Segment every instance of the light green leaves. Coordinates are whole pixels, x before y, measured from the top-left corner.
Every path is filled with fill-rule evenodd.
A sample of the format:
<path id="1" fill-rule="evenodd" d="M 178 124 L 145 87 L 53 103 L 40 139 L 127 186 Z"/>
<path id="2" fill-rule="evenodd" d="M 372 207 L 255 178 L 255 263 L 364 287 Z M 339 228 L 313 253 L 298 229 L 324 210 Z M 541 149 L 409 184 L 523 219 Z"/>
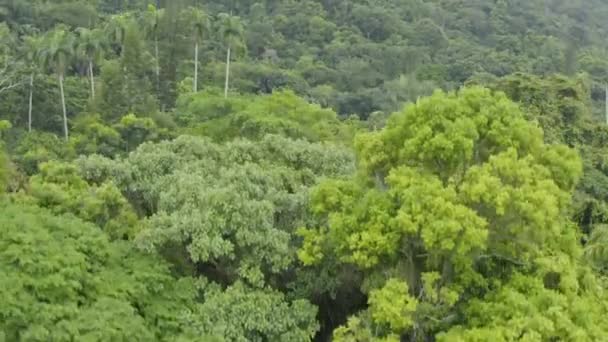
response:
<path id="1" fill-rule="evenodd" d="M 527 262 L 531 254 L 537 256 L 551 249 L 560 250 L 559 243 L 566 227 L 563 222 L 566 214 L 565 210 L 570 200 L 570 194 L 560 188 L 553 179 L 551 171 L 532 156 L 519 158 L 515 150 L 511 149 L 506 152 L 491 157 L 488 162 L 480 166 L 473 166 L 467 173 L 461 186 L 462 196 L 467 204 L 476 208 L 477 212 L 490 222 L 490 246 L 494 253 L 507 257 L 522 258 L 521 262 Z M 570 169 L 564 168 L 559 172 L 566 172 Z M 576 163 L 576 156 L 571 162 Z M 574 172 L 570 177 L 576 177 Z"/>
<path id="2" fill-rule="evenodd" d="M 5 138 L 3 137 L 6 131 L 8 131 L 12 126 L 10 122 L 6 120 L 0 120 L 0 139 L 1 139 Z"/>
<path id="3" fill-rule="evenodd" d="M 362 290 L 369 293 L 369 311 L 336 331 L 336 336 L 347 342 L 351 335 L 369 336 L 362 339 L 430 336 L 450 326 L 469 301 L 507 281 L 513 272 L 537 272 L 535 277 L 549 279 L 545 285 L 570 291 L 579 287 L 574 262 L 581 254 L 574 231 L 567 218 L 570 193 L 581 174 L 581 163 L 575 152 L 564 146 L 543 146 L 542 131 L 526 121 L 518 107 L 503 96 L 481 88 L 468 88 L 449 94 L 439 92 L 393 115 L 383 130 L 358 136 L 356 140 L 360 173 L 348 180 L 330 180 L 319 185 L 313 192 L 311 209 L 321 223 L 319 228 L 299 229 L 304 241 L 298 256 L 305 264 L 314 265 L 324 258 L 335 257 L 343 263 L 356 265 L 367 274 Z"/>
<path id="4" fill-rule="evenodd" d="M 464 256 L 477 249 L 484 249 L 487 236 L 487 222 L 473 210 L 460 201 L 456 188 L 452 186 L 444 187 L 439 179 L 431 175 L 420 173 L 412 168 L 402 167 L 392 170 L 387 179 L 387 183 L 394 202 L 399 203 L 396 218 L 399 229 L 413 237 L 418 236 L 422 241 L 426 250 L 432 255 L 439 257 L 448 253 L 453 257 L 460 255 Z"/>
<path id="5" fill-rule="evenodd" d="M 371 315 L 375 322 L 388 325 L 393 332 L 400 333 L 411 327 L 414 322 L 412 315 L 416 311 L 417 300 L 409 295 L 409 290 L 406 283 L 397 279 L 389 279 L 382 289 L 371 291 L 369 300 Z"/>
<path id="6" fill-rule="evenodd" d="M 458 93 L 446 94 L 439 92 L 430 97 L 421 99 L 418 103 L 406 107 L 403 112 L 393 115 L 390 119 L 386 129 L 377 135 L 363 135 L 359 137 L 357 146 L 363 160 L 377 160 L 379 155 L 386 155 L 384 159 L 369 165 L 380 170 L 401 165 L 418 165 L 437 175 L 445 182 L 451 177 L 456 181 L 469 165 L 486 162 L 490 155 L 512 148 L 525 153 L 538 150 L 542 142 L 542 132 L 536 127 L 527 123 L 518 107 L 503 95 L 493 94 L 488 89 L 478 88 L 466 88 Z"/>
<path id="7" fill-rule="evenodd" d="M 356 126 L 346 124 L 338 119 L 337 114 L 333 111 L 315 104 L 311 104 L 291 91 L 285 90 L 262 96 L 250 96 L 246 95 L 236 96 L 226 100 L 209 91 L 203 93 L 184 96 L 180 99 L 178 114 L 178 120 L 191 126 L 198 124 L 196 129 L 189 128 L 195 133 L 207 135 L 217 141 L 224 141 L 233 139 L 238 137 L 258 140 L 269 134 L 281 135 L 295 139 L 304 139 L 311 142 L 324 141 L 332 141 L 350 144 L 353 137 Z"/>
<path id="8" fill-rule="evenodd" d="M 112 182 L 105 182 L 98 185 L 89 185 L 78 173 L 77 167 L 71 164 L 56 162 L 41 163 L 40 173 L 31 177 L 28 192 L 22 200 L 47 208 L 57 214 L 70 213 L 84 220 L 95 224 L 101 228 L 113 239 L 126 239 L 134 236 L 138 229 L 138 221 L 134 211 L 117 187 Z"/>
<path id="9" fill-rule="evenodd" d="M 542 278 L 517 274 L 502 288 L 497 290 L 481 300 L 475 300 L 469 305 L 465 314 L 470 325 L 469 327 L 458 326 L 438 336 L 438 341 L 486 341 L 490 339 L 498 341 L 544 341 L 551 340 L 574 341 L 597 341 L 606 339 L 608 330 L 604 319 L 607 309 L 604 303 L 605 297 L 601 290 L 595 293 L 587 292 L 578 293 L 569 291 L 555 291 L 548 289 Z"/>

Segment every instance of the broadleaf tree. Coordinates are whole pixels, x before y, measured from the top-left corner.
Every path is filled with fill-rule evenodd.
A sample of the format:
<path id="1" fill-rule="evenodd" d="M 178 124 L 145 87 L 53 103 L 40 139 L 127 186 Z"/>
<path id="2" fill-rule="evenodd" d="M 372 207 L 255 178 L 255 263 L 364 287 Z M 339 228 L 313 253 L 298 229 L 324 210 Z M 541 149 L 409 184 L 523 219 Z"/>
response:
<path id="1" fill-rule="evenodd" d="M 497 339 L 506 341 L 521 334 L 542 339 L 571 339 L 576 336 L 590 340 L 605 338 L 605 328 L 588 329 L 595 324 L 602 326 L 601 318 L 607 308 L 593 299 L 604 295 L 594 290 L 593 284 L 599 281 L 579 260 L 582 253 L 576 228 L 569 220 L 567 209 L 575 186 L 582 173 L 582 165 L 576 152 L 563 145 L 544 144 L 542 130 L 525 119 L 521 110 L 503 94 L 478 87 L 448 93 L 438 92 L 409 106 L 392 116 L 383 130 L 358 136 L 356 143 L 360 171 L 350 179 L 328 180 L 317 187 L 312 196 L 312 211 L 327 224 L 300 230 L 305 242 L 298 255 L 305 264 L 314 265 L 324 258 L 336 256 L 342 263 L 356 265 L 366 276 L 360 287 L 368 296 L 369 307 L 335 332 L 339 340 L 358 335 L 397 341 L 401 338 L 423 341 L 445 330 L 450 332 L 437 335 L 444 341 Z M 538 319 L 557 324 L 555 329 L 535 329 L 535 323 L 526 321 L 516 326 L 508 311 L 495 315 L 484 313 L 494 305 L 499 310 L 526 311 L 504 297 L 513 291 L 523 297 L 540 296 L 527 305 L 537 311 Z M 558 302 L 569 299 L 574 308 L 562 307 L 572 327 L 564 330 L 547 310 L 545 300 L 547 296 Z M 577 321 L 579 313 L 575 308 L 594 303 L 584 321 Z M 505 330 L 495 329 L 500 323 Z"/>

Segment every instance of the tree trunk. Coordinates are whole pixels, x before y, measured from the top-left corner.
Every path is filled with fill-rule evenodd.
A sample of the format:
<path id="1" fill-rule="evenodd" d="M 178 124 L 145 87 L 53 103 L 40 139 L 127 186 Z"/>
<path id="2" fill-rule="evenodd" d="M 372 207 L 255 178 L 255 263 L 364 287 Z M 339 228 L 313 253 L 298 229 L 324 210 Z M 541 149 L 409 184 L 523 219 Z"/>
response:
<path id="1" fill-rule="evenodd" d="M 198 62 L 199 46 L 197 41 L 195 44 L 195 60 L 194 71 L 194 75 L 193 92 L 196 93 L 198 89 Z"/>
<path id="2" fill-rule="evenodd" d="M 155 35 L 155 49 L 156 69 L 156 79 L 157 93 L 159 97 L 160 95 L 160 70 L 159 51 L 159 46 L 158 37 L 159 36 Z"/>
<path id="3" fill-rule="evenodd" d="M 608 85 L 607 83 L 605 90 L 605 98 L 606 96 L 605 103 L 605 113 L 606 117 L 605 117 L 607 125 L 608 123 Z"/>
<path id="4" fill-rule="evenodd" d="M 93 67 L 93 63 L 90 59 L 89 64 L 89 74 L 90 80 L 91 94 L 91 98 L 94 99 L 95 97 L 95 83 Z"/>
<path id="5" fill-rule="evenodd" d="M 224 96 L 227 100 L 228 96 L 229 82 L 230 68 L 230 64 L 231 48 L 229 45 L 227 51 L 226 68 L 225 83 Z"/>
<path id="6" fill-rule="evenodd" d="M 32 72 L 30 75 L 29 94 L 29 98 L 28 117 L 28 132 L 31 132 L 32 128 L 32 117 L 33 97 L 33 87 L 34 75 Z"/>
<path id="7" fill-rule="evenodd" d="M 67 113 L 65 99 L 63 83 L 64 78 L 63 74 L 60 74 L 59 77 L 60 92 L 62 105 L 63 116 L 64 136 L 66 140 L 66 142 L 69 138 L 68 126 L 67 117 Z"/>

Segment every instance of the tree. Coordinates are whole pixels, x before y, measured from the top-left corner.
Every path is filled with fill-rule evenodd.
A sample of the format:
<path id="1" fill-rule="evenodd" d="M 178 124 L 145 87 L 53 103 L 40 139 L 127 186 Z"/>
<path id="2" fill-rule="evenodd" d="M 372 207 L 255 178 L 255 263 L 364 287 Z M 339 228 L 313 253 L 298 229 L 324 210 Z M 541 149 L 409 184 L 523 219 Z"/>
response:
<path id="1" fill-rule="evenodd" d="M 34 83 L 36 72 L 39 67 L 40 58 L 40 54 L 44 46 L 44 41 L 42 36 L 27 36 L 24 43 L 25 45 L 25 56 L 26 62 L 30 68 L 29 85 L 28 110 L 28 132 L 31 132 L 32 128 L 32 117 L 33 103 Z"/>
<path id="2" fill-rule="evenodd" d="M 5 152 L 4 147 L 5 149 L 3 138 L 4 131 L 8 130 L 11 126 L 9 122 L 4 120 L 0 120 L 0 200 L 2 195 L 3 195 L 6 189 L 6 187 L 9 181 L 9 171 L 10 171 L 9 167 L 10 165 L 8 157 Z"/>
<path id="3" fill-rule="evenodd" d="M 20 86 L 24 83 L 19 76 L 19 64 L 17 59 L 13 52 L 17 49 L 16 38 L 6 23 L 0 23 L 0 44 L 3 44 L 0 48 L 0 94 Z"/>
<path id="4" fill-rule="evenodd" d="M 64 139 L 69 140 L 67 111 L 64 90 L 64 77 L 74 55 L 75 41 L 73 34 L 63 26 L 58 26 L 44 37 L 45 45 L 41 52 L 41 58 L 45 67 L 53 69 L 58 79 L 60 90 L 63 118 Z"/>
<path id="5" fill-rule="evenodd" d="M 318 326 L 314 319 L 316 309 L 306 300 L 285 288 L 276 285 L 291 277 L 295 267 L 292 240 L 296 222 L 307 220 L 306 205 L 307 189 L 324 175 L 339 175 L 351 172 L 353 163 L 349 151 L 327 144 L 294 141 L 276 136 L 268 136 L 259 143 L 243 140 L 226 145 L 215 144 L 206 139 L 183 135 L 175 140 L 156 143 L 144 143 L 119 162 L 93 155 L 78 161 L 82 174 L 93 184 L 113 183 L 118 185 L 141 215 L 149 217 L 143 222 L 144 228 L 134 241 L 146 251 L 159 253 L 173 263 L 175 274 L 190 275 L 208 280 L 201 292 L 201 305 L 187 315 L 185 324 L 190 327 L 193 336 L 210 333 L 232 341 L 306 341 L 311 339 Z"/>
<path id="6" fill-rule="evenodd" d="M 123 15 L 114 18 L 110 25 L 115 33 L 115 44 L 120 52 L 118 59 L 107 60 L 102 66 L 101 71 L 100 93 L 98 107 L 102 115 L 114 122 L 129 113 L 138 113 L 151 114 L 158 110 L 158 104 L 153 94 L 153 86 L 150 81 L 150 77 L 154 72 L 154 57 L 145 49 L 145 41 L 142 36 L 138 23 L 129 16 Z"/>
<path id="7" fill-rule="evenodd" d="M 285 90 L 262 96 L 240 95 L 231 97 L 227 102 L 219 92 L 210 91 L 184 96 L 178 107 L 178 120 L 186 127 L 197 127 L 191 131 L 206 136 L 218 141 L 229 141 L 240 137 L 255 140 L 261 139 L 268 134 L 276 134 L 295 139 L 303 139 L 311 142 L 330 141 L 350 146 L 359 122 L 344 122 L 339 119 L 337 114 L 330 109 L 309 103 L 304 99 L 296 95 L 293 91 Z"/>
<path id="8" fill-rule="evenodd" d="M 34 134 L 29 134 L 20 139 L 17 145 L 12 148 L 12 158 L 19 170 L 29 177 L 39 172 L 39 165 L 45 162 L 52 161 L 67 161 L 73 159 L 76 155 L 75 151 L 70 143 L 54 134 L 42 131 Z"/>
<path id="9" fill-rule="evenodd" d="M 569 78 L 561 75 L 541 77 L 528 74 L 517 73 L 501 78 L 482 82 L 486 87 L 504 92 L 513 100 L 518 102 L 525 110 L 528 119 L 536 121 L 543 128 L 545 141 L 551 143 L 562 143 L 577 148 L 583 160 L 584 174 L 578 185 L 572 208 L 572 217 L 584 234 L 591 234 L 595 226 L 608 223 L 608 208 L 605 203 L 608 198 L 608 174 L 605 170 L 605 156 L 607 152 L 605 137 L 608 131 L 607 125 L 599 125 L 594 115 L 590 99 L 592 95 L 592 86 L 586 77 Z M 602 90 L 601 98 L 605 97 Z"/>
<path id="10" fill-rule="evenodd" d="M 124 143 L 124 150 L 130 152 L 136 149 L 141 144 L 148 141 L 153 142 L 169 136 L 167 132 L 159 129 L 154 121 L 150 118 L 139 118 L 133 114 L 126 114 L 115 127 L 121 136 Z"/>
<path id="11" fill-rule="evenodd" d="M 593 299 L 595 288 L 587 283 L 597 281 L 587 267 L 578 261 L 582 251 L 567 209 L 574 189 L 582 173 L 582 165 L 576 152 L 562 145 L 548 145 L 543 142 L 542 130 L 526 120 L 521 110 L 502 93 L 493 93 L 485 88 L 472 87 L 449 93 L 437 92 L 429 98 L 424 98 L 392 116 L 383 130 L 359 135 L 355 143 L 360 171 L 349 179 L 335 179 L 320 184 L 312 193 L 311 209 L 318 218 L 319 226 L 300 230 L 305 241 L 299 255 L 304 264 L 314 265 L 325 258 L 336 259 L 342 263 L 355 265 L 366 276 L 360 288 L 368 295 L 368 308 L 356 313 L 349 323 L 334 332 L 337 340 L 349 341 L 348 336 L 369 336 L 394 342 L 403 339 L 423 341 L 460 324 L 454 331 L 484 329 L 491 331 L 497 323 L 515 336 L 522 336 L 526 328 L 514 327 L 510 312 L 501 313 L 500 319 L 482 308 L 496 304 L 496 309 L 509 308 L 511 287 L 530 290 L 529 294 L 541 296 L 530 304 L 538 313 L 538 320 L 553 320 L 545 305 L 545 295 L 558 302 L 568 298 L 582 307 Z M 564 309 L 577 335 L 599 321 L 606 310 L 598 303 L 589 319 L 592 323 L 577 322 L 577 309 Z M 572 336 L 556 330 L 536 330 L 540 340 L 568 339 Z M 606 334 L 600 329 L 590 330 L 585 336 L 588 341 Z M 444 341 L 475 340 L 450 334 Z M 521 315 L 528 311 L 518 306 L 513 309 Z M 544 291 L 532 290 L 544 281 Z M 552 293 L 558 289 L 563 292 L 564 299 Z M 579 280 L 577 274 L 585 274 L 586 280 Z"/>
<path id="12" fill-rule="evenodd" d="M 307 188 L 323 175 L 343 174 L 351 169 L 350 154 L 343 149 L 320 143 L 313 144 L 303 141 L 294 141 L 278 136 L 267 136 L 259 143 L 238 140 L 226 145 L 215 144 L 206 139 L 183 136 L 171 142 L 145 143 L 127 157 L 122 166 L 117 168 L 125 171 L 114 179 L 137 210 L 149 217 L 149 223 L 137 239 L 147 249 L 163 251 L 168 246 L 174 246 L 168 250 L 187 252 L 187 263 L 197 273 L 201 273 L 220 283 L 230 284 L 240 278 L 258 287 L 286 270 L 294 259 L 289 247 L 295 223 L 305 219 L 305 198 Z M 239 160 L 251 160 L 245 164 Z"/>
<path id="13" fill-rule="evenodd" d="M 228 99 L 231 54 L 232 50 L 242 47 L 242 41 L 244 33 L 244 27 L 239 17 L 226 14 L 227 13 L 222 13 L 218 15 L 219 21 L 219 33 L 226 50 L 226 69 L 225 76 L 224 97 Z"/>
<path id="14" fill-rule="evenodd" d="M 71 164 L 52 161 L 40 165 L 40 172 L 30 178 L 27 194 L 24 200 L 48 209 L 58 215 L 70 213 L 83 220 L 98 225 L 113 240 L 128 239 L 134 237 L 139 227 L 137 217 L 127 201 L 114 184 L 107 182 L 97 185 L 89 185 L 78 173 L 77 167 Z"/>
<path id="15" fill-rule="evenodd" d="M 91 98 L 95 100 L 95 87 L 94 66 L 102 57 L 105 46 L 105 36 L 103 31 L 99 29 L 94 29 L 78 28 L 78 36 L 76 48 L 76 52 L 80 57 L 84 58 L 87 64 L 91 90 Z"/>
<path id="16" fill-rule="evenodd" d="M 127 244 L 110 242 L 100 229 L 71 216 L 54 216 L 49 211 L 29 205 L 12 204 L 1 201 L 0 225 L 4 228 L 0 231 L 0 296 L 3 304 L 0 308 L 0 335 L 10 341 L 25 340 L 35 341 L 46 340 L 64 341 L 75 340 L 127 340 L 131 341 L 176 340 L 186 328 L 180 322 L 180 311 L 185 310 L 195 310 L 194 299 L 195 289 L 193 279 L 176 279 L 172 277 L 166 264 L 157 258 L 137 252 Z"/>
<path id="17" fill-rule="evenodd" d="M 316 308 L 304 300 L 296 300 L 290 303 L 285 300 L 285 296 L 277 291 L 252 289 L 239 282 L 222 292 L 218 286 L 209 286 L 205 294 L 205 302 L 197 308 L 196 314 L 200 317 L 207 317 L 207 319 L 192 322 L 191 328 L 196 336 L 207 333 L 224 337 L 226 341 L 253 342 L 276 341 L 311 341 L 319 326 L 315 321 Z"/>
<path id="18" fill-rule="evenodd" d="M 159 42 L 159 36 L 160 24 L 165 14 L 165 10 L 153 5 L 149 5 L 147 10 L 144 15 L 144 30 L 147 36 L 153 39 L 154 43 L 155 69 L 156 80 L 156 84 L 157 92 L 160 93 L 160 65 Z"/>
<path id="19" fill-rule="evenodd" d="M 16 73 L 17 69 L 16 68 L 16 63 L 12 61 L 6 63 L 2 69 L 0 69 L 0 94 L 20 86 L 24 83 L 18 79 Z"/>
<path id="20" fill-rule="evenodd" d="M 124 43 L 125 38 L 128 27 L 132 21 L 130 14 L 126 13 L 127 14 L 118 14 L 111 16 L 104 29 L 112 44 L 116 53 L 120 56 L 124 55 L 124 51 L 126 47 Z"/>
<path id="21" fill-rule="evenodd" d="M 4 153 L 3 146 L 2 145 L 2 150 L 0 150 L 0 196 L 3 195 L 6 190 L 6 186 L 8 183 L 8 165 L 9 167 L 8 159 L 5 152 Z"/>
<path id="22" fill-rule="evenodd" d="M 204 38 L 210 30 L 210 21 L 208 16 L 203 10 L 193 7 L 186 9 L 189 18 L 189 22 L 191 26 L 193 31 L 192 35 L 194 43 L 194 70 L 193 91 L 195 94 L 198 90 L 198 79 L 199 57 L 199 46 Z"/>
<path id="23" fill-rule="evenodd" d="M 86 115 L 74 120 L 72 131 L 73 133 L 70 142 L 77 154 L 83 154 L 87 155 L 95 153 L 109 157 L 116 156 L 122 152 L 121 148 L 122 142 L 119 132 L 115 129 L 105 124 L 99 115 Z"/>

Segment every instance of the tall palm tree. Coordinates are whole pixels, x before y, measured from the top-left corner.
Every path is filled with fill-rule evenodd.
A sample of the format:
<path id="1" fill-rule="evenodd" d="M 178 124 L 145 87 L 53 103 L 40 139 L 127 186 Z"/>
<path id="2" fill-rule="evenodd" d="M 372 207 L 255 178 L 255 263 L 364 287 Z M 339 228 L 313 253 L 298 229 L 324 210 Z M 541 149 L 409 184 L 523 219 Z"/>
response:
<path id="1" fill-rule="evenodd" d="M 233 49 L 242 48 L 243 46 L 244 27 L 239 17 L 230 15 L 225 13 L 222 13 L 217 16 L 220 20 L 219 34 L 226 47 L 227 52 L 226 61 L 225 84 L 224 93 L 224 97 L 228 98 L 231 53 Z"/>
<path id="2" fill-rule="evenodd" d="M 107 36 L 112 44 L 120 49 L 117 52 L 118 55 L 124 55 L 125 46 L 124 41 L 128 27 L 131 22 L 130 14 L 121 14 L 113 15 L 108 22 L 105 27 L 105 31 Z"/>
<path id="3" fill-rule="evenodd" d="M 102 57 L 103 52 L 105 48 L 105 33 L 99 29 L 78 28 L 78 38 L 76 48 L 76 52 L 78 56 L 84 59 L 87 63 L 89 79 L 90 79 L 91 94 L 91 98 L 95 99 L 95 89 L 94 66 Z"/>
<path id="4" fill-rule="evenodd" d="M 44 45 L 44 41 L 41 36 L 33 35 L 31 36 L 27 36 L 24 41 L 24 45 L 25 49 L 24 54 L 25 60 L 30 70 L 29 81 L 29 91 L 28 114 L 28 132 L 31 132 L 32 128 L 32 116 L 33 104 L 34 82 L 36 72 L 38 68 L 39 60 L 40 53 Z"/>
<path id="5" fill-rule="evenodd" d="M 155 68 L 156 82 L 157 92 L 160 92 L 160 70 L 159 47 L 159 30 L 160 24 L 165 14 L 165 9 L 158 9 L 158 7 L 153 5 L 149 5 L 148 10 L 145 14 L 143 18 L 144 30 L 146 37 L 154 40 Z"/>
<path id="6" fill-rule="evenodd" d="M 199 55 L 199 46 L 202 41 L 204 37 L 210 30 L 210 23 L 208 15 L 202 10 L 198 8 L 191 7 L 186 10 L 190 18 L 190 23 L 192 26 L 193 31 L 194 49 L 194 71 L 193 92 L 197 93 L 198 89 L 198 77 Z"/>
<path id="7" fill-rule="evenodd" d="M 68 123 L 66 106 L 64 88 L 64 78 L 68 67 L 74 54 L 74 46 L 75 40 L 73 34 L 64 26 L 57 26 L 54 30 L 50 31 L 44 39 L 45 46 L 40 52 L 40 56 L 44 66 L 53 69 L 57 76 L 59 84 L 63 116 L 64 136 L 67 141 L 69 138 Z"/>

